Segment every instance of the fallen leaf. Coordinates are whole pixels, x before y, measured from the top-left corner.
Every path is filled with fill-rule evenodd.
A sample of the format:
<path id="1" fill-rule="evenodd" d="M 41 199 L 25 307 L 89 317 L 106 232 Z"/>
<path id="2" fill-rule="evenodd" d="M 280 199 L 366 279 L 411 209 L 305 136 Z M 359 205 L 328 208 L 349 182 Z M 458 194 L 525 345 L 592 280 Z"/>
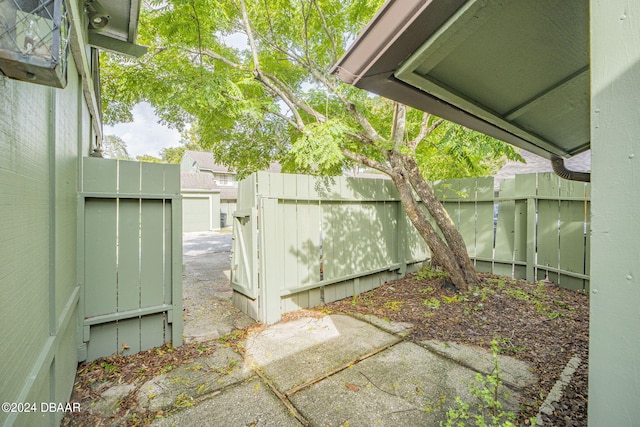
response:
<path id="1" fill-rule="evenodd" d="M 345 386 L 350 390 L 354 392 L 355 392 L 359 391 L 359 387 L 357 385 L 349 383 L 345 383 Z"/>

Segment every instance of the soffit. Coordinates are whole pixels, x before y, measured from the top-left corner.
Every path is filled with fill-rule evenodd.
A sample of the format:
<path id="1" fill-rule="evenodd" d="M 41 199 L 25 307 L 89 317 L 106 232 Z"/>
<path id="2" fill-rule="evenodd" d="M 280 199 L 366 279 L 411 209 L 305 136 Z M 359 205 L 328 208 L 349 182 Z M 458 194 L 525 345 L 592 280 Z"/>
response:
<path id="1" fill-rule="evenodd" d="M 548 158 L 552 155 L 572 156 L 589 148 L 589 75 L 588 2 L 581 0 L 566 0 L 561 2 L 504 0 L 436 1 L 400 0 L 387 2 L 359 38 L 335 67 L 334 72 L 344 81 L 491 135 Z"/>

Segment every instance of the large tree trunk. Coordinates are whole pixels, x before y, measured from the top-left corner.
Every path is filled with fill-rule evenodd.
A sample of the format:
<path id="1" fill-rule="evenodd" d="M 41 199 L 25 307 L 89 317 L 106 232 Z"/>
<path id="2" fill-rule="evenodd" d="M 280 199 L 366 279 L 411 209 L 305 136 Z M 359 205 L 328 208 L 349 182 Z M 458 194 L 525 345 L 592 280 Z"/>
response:
<path id="1" fill-rule="evenodd" d="M 425 180 L 419 169 L 418 165 L 415 159 L 407 155 L 402 155 L 402 161 L 406 171 L 409 181 L 420 199 L 424 204 L 435 221 L 437 226 L 443 234 L 448 246 L 453 253 L 458 266 L 462 273 L 467 285 L 478 285 L 478 277 L 467 251 L 466 245 L 455 225 L 429 185 Z"/>
<path id="2" fill-rule="evenodd" d="M 414 198 L 411 190 L 413 186 L 409 172 L 406 168 L 401 154 L 394 152 L 389 152 L 389 160 L 393 171 L 391 177 L 399 192 L 401 202 L 409 218 L 429 247 L 432 257 L 432 262 L 440 266 L 449 275 L 449 279 L 459 291 L 466 292 L 469 285 L 474 285 L 478 283 L 477 276 L 470 261 L 463 242 L 462 253 L 458 246 L 454 247 L 444 241 L 436 232 L 418 203 Z M 440 202 L 436 200 L 437 206 L 428 208 L 429 212 L 433 211 L 441 217 L 438 221 L 445 223 L 447 219 L 453 228 L 447 230 L 447 234 L 459 234 Z M 460 262 L 459 258 L 465 258 L 469 261 L 467 265 L 471 266 L 470 272 L 460 266 L 466 264 L 464 259 Z M 424 185 L 428 186 L 423 178 Z M 426 206 L 429 202 L 423 201 Z"/>

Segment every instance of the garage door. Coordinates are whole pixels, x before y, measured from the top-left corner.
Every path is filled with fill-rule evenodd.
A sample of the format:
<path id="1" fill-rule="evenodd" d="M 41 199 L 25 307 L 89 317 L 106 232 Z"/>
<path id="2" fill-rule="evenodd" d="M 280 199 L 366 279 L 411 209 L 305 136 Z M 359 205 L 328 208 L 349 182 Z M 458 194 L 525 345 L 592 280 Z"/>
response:
<path id="1" fill-rule="evenodd" d="M 211 203 L 210 198 L 193 198 L 183 197 L 183 232 L 206 231 L 211 230 Z"/>

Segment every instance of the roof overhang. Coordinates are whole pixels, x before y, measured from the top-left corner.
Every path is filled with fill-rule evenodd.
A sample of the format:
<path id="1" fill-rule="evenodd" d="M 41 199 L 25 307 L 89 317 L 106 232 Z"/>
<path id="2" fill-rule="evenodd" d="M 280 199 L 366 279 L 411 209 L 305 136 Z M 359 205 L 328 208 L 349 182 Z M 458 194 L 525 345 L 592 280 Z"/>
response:
<path id="1" fill-rule="evenodd" d="M 95 28 L 89 23 L 88 37 L 88 41 L 90 45 L 98 48 L 134 57 L 138 57 L 146 54 L 147 48 L 136 44 L 137 32 L 140 9 L 140 0 L 128 0 L 106 1 L 91 0 L 85 2 L 87 13 L 91 19 L 92 13 L 96 13 L 95 8 L 96 3 L 100 11 L 99 15 L 105 15 L 109 18 L 104 22 L 108 22 L 105 26 Z"/>
<path id="2" fill-rule="evenodd" d="M 557 2 L 504 0 L 390 0 L 382 8 L 334 68 L 333 72 L 345 82 L 490 135 L 547 158 L 554 155 L 568 157 L 587 150 L 590 145 L 589 112 L 589 28 L 588 2 L 584 0 L 565 0 Z"/>

